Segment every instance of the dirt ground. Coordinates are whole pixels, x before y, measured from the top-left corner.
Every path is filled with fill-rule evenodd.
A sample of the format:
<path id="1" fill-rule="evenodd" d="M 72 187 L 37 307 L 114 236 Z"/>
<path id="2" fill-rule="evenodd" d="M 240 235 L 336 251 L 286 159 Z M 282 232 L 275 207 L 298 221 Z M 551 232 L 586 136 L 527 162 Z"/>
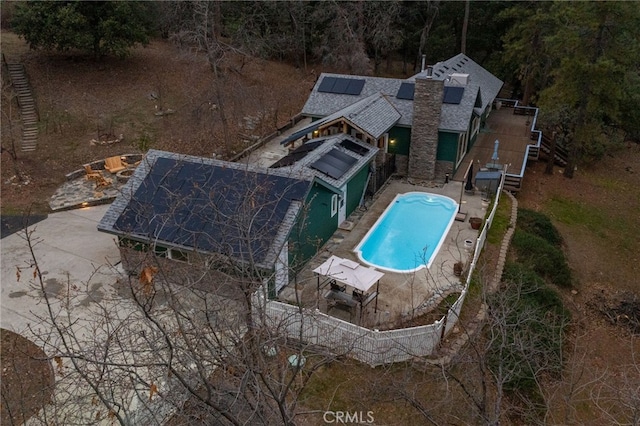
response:
<path id="1" fill-rule="evenodd" d="M 29 153 L 17 152 L 17 162 L 2 150 L 2 214 L 20 214 L 30 207 L 38 213 L 47 213 L 48 200 L 67 174 L 85 163 L 114 155 L 145 152 L 149 147 L 195 155 L 229 157 L 254 142 L 259 136 L 269 134 L 285 124 L 300 111 L 317 77 L 316 71 L 310 68 L 306 72 L 287 65 L 244 57 L 233 57 L 224 78 L 220 81 L 221 97 L 217 96 L 212 72 L 204 59 L 193 52 L 181 50 L 166 42 L 154 40 L 149 46 L 135 49 L 128 59 L 106 58 L 98 62 L 83 56 L 29 51 L 24 42 L 13 33 L 1 31 L 2 51 L 9 62 L 24 62 L 38 108 L 40 122 L 37 151 Z M 6 100 L 10 93 L 3 90 L 2 147 L 10 150 L 13 142 L 19 147 L 20 125 L 15 104 Z M 123 136 L 121 143 L 105 144 L 101 142 L 114 140 Z M 22 181 L 16 178 L 17 173 L 23 177 Z"/>
<path id="2" fill-rule="evenodd" d="M 8 60 L 25 63 L 39 107 L 40 129 L 37 152 L 18 153 L 16 162 L 3 150 L 1 169 L 2 215 L 20 215 L 30 208 L 37 213 L 47 213 L 49 198 L 67 174 L 87 162 L 119 154 L 142 152 L 151 147 L 198 155 L 218 154 L 224 157 L 240 150 L 258 136 L 270 133 L 299 112 L 320 70 L 301 70 L 282 64 L 237 57 L 224 82 L 222 99 L 216 98 L 210 70 L 202 58 L 158 40 L 146 48 L 139 48 L 126 60 L 107 59 L 98 63 L 73 55 L 49 55 L 30 51 L 15 35 L 2 31 L 2 50 Z M 607 377 L 621 384 L 627 378 L 633 355 L 640 355 L 640 344 L 623 317 L 613 318 L 604 315 L 601 308 L 629 295 L 640 295 L 637 278 L 640 269 L 640 146 L 633 145 L 607 157 L 595 167 L 577 170 L 574 179 L 565 179 L 557 167 L 553 175 L 544 175 L 544 163 L 535 163 L 529 166 L 522 191 L 517 196 L 520 207 L 538 210 L 550 215 L 565 240 L 565 249 L 577 281 L 573 290 L 564 290 L 563 295 L 576 323 L 570 328 L 573 347 L 569 352 L 569 374 L 580 374 L 576 381 L 585 386 L 570 389 L 568 384 L 550 386 L 553 403 L 549 424 L 578 422 L 596 424 L 598 416 L 589 404 L 582 404 L 577 412 L 568 405 L 589 398 L 598 378 Z M 18 361 L 28 361 L 20 355 L 30 347 L 29 342 L 13 337 L 13 342 L 23 341 L 24 345 L 5 345 L 5 336 L 11 335 L 2 330 L 2 386 L 25 386 L 24 379 L 17 381 L 9 376 L 20 369 Z M 10 149 L 12 140 L 19 142 L 19 124 L 9 102 L 3 96 L 2 145 Z M 31 370 L 34 388 L 50 380 L 46 368 Z M 2 424 L 5 424 L 6 406 L 19 406 L 24 403 L 20 393 L 8 391 L 19 400 L 7 401 L 3 398 Z M 109 145 L 91 144 L 105 136 L 123 135 L 124 141 Z M 225 144 L 221 115 L 223 109 L 228 123 L 230 140 Z M 24 178 L 16 179 L 16 171 Z"/>
<path id="3" fill-rule="evenodd" d="M 550 386 L 549 392 L 554 395 L 550 423 L 611 424 L 594 404 L 594 394 L 616 399 L 616 392 L 624 393 L 637 405 L 638 359 L 640 352 L 640 342 L 637 325 L 640 318 L 640 284 L 637 279 L 640 267 L 640 145 L 632 144 L 605 157 L 602 162 L 593 167 L 579 169 L 572 180 L 563 177 L 561 169 L 556 168 L 553 175 L 544 174 L 545 163 L 539 162 L 529 166 L 522 191 L 518 196 L 519 207 L 542 211 L 550 216 L 564 238 L 565 252 L 575 278 L 574 289 L 561 291 L 567 307 L 572 311 L 573 323 L 570 328 L 565 383 Z M 634 307 L 623 314 L 617 315 L 608 308 L 620 306 L 625 300 Z"/>
<path id="4" fill-rule="evenodd" d="M 2 404 L 0 410 L 0 424 L 4 425 L 21 424 L 41 409 L 50 399 L 54 383 L 54 377 L 52 367 L 43 351 L 34 344 L 20 335 L 0 328 L 0 359 L 2 360 L 1 387 Z"/>

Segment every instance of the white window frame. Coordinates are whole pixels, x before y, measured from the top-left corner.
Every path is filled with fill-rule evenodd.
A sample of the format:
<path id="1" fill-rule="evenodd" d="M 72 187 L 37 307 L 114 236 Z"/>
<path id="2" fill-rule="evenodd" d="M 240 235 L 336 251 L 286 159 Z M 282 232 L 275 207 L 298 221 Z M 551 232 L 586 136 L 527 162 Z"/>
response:
<path id="1" fill-rule="evenodd" d="M 339 205 L 338 204 L 338 196 L 337 194 L 333 194 L 331 198 L 331 217 L 333 217 L 337 214 Z"/>

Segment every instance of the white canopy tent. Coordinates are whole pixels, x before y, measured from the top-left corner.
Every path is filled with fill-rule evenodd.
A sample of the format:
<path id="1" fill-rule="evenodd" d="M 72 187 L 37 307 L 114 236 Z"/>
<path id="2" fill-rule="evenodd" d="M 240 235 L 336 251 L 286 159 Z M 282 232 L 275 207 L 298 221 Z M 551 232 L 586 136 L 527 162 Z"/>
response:
<path id="1" fill-rule="evenodd" d="M 318 267 L 312 271 L 318 275 L 317 285 L 318 287 L 318 299 L 320 291 L 320 276 L 324 276 L 331 280 L 345 284 L 365 294 L 370 292 L 375 283 L 376 287 L 375 292 L 368 296 L 375 297 L 376 303 L 375 310 L 377 313 L 377 302 L 379 287 L 379 280 L 385 275 L 371 267 L 366 267 L 354 261 L 341 258 L 333 255 Z M 362 310 L 365 298 L 359 301 Z"/>

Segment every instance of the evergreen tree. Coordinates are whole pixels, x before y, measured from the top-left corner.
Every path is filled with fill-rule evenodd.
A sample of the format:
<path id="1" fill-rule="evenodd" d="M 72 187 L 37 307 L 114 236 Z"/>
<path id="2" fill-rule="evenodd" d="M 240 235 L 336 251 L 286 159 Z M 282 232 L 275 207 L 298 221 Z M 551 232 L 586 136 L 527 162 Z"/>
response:
<path id="1" fill-rule="evenodd" d="M 12 23 L 12 29 L 26 40 L 32 48 L 54 49 L 60 51 L 68 51 L 72 49 L 79 49 L 99 57 L 108 54 L 112 54 L 122 57 L 127 55 L 131 47 L 138 43 L 147 44 L 151 33 L 154 3 L 113 1 L 78 1 L 50 2 L 30 1 L 17 5 Z"/>
<path id="2" fill-rule="evenodd" d="M 565 173 L 566 177 L 572 177 L 575 166 L 580 160 L 595 160 L 600 159 L 614 140 L 623 136 L 617 129 L 626 127 L 624 109 L 632 107 L 637 110 L 637 93 L 628 93 L 639 89 L 637 84 L 624 84 L 633 81 L 632 75 L 637 75 L 640 56 L 638 45 L 640 38 L 640 8 L 633 2 L 559 2 L 553 4 L 549 12 L 554 23 L 552 33 L 544 38 L 545 50 L 552 62 L 551 84 L 540 93 L 539 104 L 548 127 L 555 126 L 554 118 L 562 116 L 564 122 L 559 134 L 569 152 L 569 161 Z"/>

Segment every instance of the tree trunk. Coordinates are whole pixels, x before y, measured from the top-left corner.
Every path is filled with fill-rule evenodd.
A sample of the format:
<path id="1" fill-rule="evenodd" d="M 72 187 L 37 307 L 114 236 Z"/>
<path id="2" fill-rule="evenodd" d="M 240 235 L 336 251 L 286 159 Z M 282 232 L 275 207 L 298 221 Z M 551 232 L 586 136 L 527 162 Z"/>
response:
<path id="1" fill-rule="evenodd" d="M 556 151 L 556 147 L 557 133 L 554 131 L 552 134 L 550 148 L 549 157 L 546 166 L 545 170 L 545 174 L 549 174 L 549 175 L 553 174 L 553 167 L 555 159 Z"/>
<path id="2" fill-rule="evenodd" d="M 463 23 L 461 37 L 461 53 L 466 54 L 466 46 L 467 34 L 469 18 L 470 0 L 466 0 L 465 3 L 465 10 Z"/>

